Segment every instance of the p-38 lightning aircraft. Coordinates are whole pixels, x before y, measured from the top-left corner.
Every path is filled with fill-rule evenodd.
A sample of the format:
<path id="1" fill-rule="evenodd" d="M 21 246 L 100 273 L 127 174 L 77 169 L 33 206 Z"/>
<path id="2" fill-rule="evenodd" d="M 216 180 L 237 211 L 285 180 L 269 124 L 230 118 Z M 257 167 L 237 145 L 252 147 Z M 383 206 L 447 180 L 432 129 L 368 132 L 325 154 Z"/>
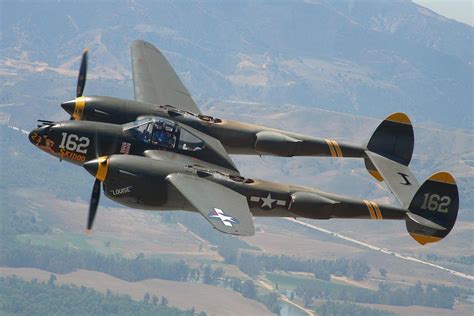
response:
<path id="1" fill-rule="evenodd" d="M 180 103 L 175 103 L 172 110 L 147 116 L 140 113 L 137 120 L 123 124 L 112 124 L 105 122 L 71 121 L 59 122 L 45 121 L 29 134 L 30 141 L 41 149 L 61 159 L 81 165 L 96 178 L 91 197 L 87 228 L 91 229 L 98 206 L 101 184 L 107 197 L 130 207 L 151 210 L 187 210 L 201 213 L 216 229 L 225 233 L 245 236 L 255 234 L 252 216 L 303 217 L 317 219 L 341 218 L 392 219 L 405 220 L 409 234 L 421 244 L 439 241 L 447 235 L 453 227 L 457 216 L 459 201 L 457 187 L 453 177 L 447 172 L 435 173 L 420 186 L 408 167 L 412 155 L 414 143 L 413 128 L 407 116 L 401 112 L 391 115 L 379 125 L 366 146 L 357 147 L 358 157 L 363 157 L 373 176 L 385 181 L 400 202 L 401 207 L 383 205 L 367 200 L 359 200 L 323 192 L 315 189 L 246 178 L 242 176 L 227 154 L 235 153 L 228 148 L 246 148 L 245 153 L 254 148 L 259 132 L 278 133 L 270 147 L 290 147 L 292 151 L 282 148 L 280 152 L 295 153 L 295 148 L 302 148 L 306 140 L 299 139 L 296 146 L 284 137 L 296 139 L 284 132 L 265 129 L 253 133 L 253 146 L 226 143 L 210 132 L 214 127 L 202 128 L 196 122 L 203 119 L 180 108 Z M 151 95 L 155 86 L 140 79 L 134 65 L 135 95 Z M 82 95 L 84 85 L 87 54 L 84 54 L 78 85 L 78 95 Z M 342 152 L 334 143 L 323 141 L 329 154 Z M 173 91 L 165 89 L 166 75 L 157 91 Z M 147 48 L 150 44 L 139 41 L 133 44 Z M 211 119 L 202 121 L 217 125 L 221 122 Z M 111 108 L 110 113 L 104 116 L 116 117 Z M 175 83 L 180 80 L 175 76 L 171 81 Z M 315 155 L 326 155 L 314 150 Z M 160 78 L 150 74 L 147 78 Z M 190 121 L 184 120 L 188 113 Z M 163 66 L 161 59 L 158 68 Z"/>

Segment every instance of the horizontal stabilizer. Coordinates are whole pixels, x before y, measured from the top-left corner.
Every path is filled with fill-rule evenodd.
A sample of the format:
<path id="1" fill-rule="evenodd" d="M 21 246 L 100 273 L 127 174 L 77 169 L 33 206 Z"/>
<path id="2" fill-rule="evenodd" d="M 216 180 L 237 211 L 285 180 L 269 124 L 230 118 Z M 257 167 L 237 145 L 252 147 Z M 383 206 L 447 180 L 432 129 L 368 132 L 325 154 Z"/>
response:
<path id="1" fill-rule="evenodd" d="M 408 167 L 408 166 L 401 164 L 375 153 L 366 150 L 366 155 L 383 179 L 389 188 L 402 205 L 406 208 L 408 207 L 415 193 L 419 186 L 419 184 L 416 178 Z"/>
<path id="2" fill-rule="evenodd" d="M 420 225 L 435 229 L 440 230 L 446 230 L 446 228 L 435 223 L 427 219 L 413 213 L 409 212 L 408 211 L 407 215 L 411 220 Z"/>

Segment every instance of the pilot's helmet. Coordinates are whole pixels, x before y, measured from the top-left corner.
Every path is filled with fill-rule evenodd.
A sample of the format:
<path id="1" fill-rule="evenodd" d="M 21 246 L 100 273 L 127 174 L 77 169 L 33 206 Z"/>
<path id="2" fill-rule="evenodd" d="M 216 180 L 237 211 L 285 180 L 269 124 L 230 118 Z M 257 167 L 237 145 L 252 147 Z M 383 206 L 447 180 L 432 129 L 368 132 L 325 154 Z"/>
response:
<path id="1" fill-rule="evenodd" d="M 155 129 L 161 130 L 163 127 L 163 122 L 161 121 L 156 121 L 155 124 Z"/>

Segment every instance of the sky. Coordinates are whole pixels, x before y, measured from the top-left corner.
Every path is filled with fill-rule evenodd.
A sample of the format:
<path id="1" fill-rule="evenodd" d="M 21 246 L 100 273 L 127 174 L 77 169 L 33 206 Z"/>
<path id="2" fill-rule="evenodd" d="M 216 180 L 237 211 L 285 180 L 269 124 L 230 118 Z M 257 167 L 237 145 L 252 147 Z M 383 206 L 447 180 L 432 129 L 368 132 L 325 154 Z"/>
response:
<path id="1" fill-rule="evenodd" d="M 474 6 L 474 0 L 413 0 L 413 2 L 428 8 L 437 13 L 448 18 L 450 18 L 469 25 L 474 26 L 474 12 L 473 14 Z"/>

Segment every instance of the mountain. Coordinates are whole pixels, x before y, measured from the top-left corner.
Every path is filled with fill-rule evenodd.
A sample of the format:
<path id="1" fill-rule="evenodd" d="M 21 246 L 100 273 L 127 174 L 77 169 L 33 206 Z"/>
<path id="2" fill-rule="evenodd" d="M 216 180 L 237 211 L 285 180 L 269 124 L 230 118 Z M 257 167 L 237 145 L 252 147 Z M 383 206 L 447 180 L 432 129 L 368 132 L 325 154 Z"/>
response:
<path id="1" fill-rule="evenodd" d="M 132 98 L 129 46 L 132 40 L 140 38 L 150 41 L 163 50 L 204 110 L 210 100 L 220 99 L 247 100 L 278 106 L 289 103 L 381 118 L 394 111 L 405 111 L 417 122 L 429 122 L 439 126 L 472 129 L 473 111 L 473 27 L 443 17 L 409 1 L 339 1 L 315 0 L 273 3 L 248 1 L 234 2 L 190 1 L 186 2 L 160 1 L 87 2 L 63 1 L 57 3 L 2 1 L 2 15 L 0 72 L 3 76 L 0 103 L 18 105 L 1 108 L 12 114 L 12 120 L 20 124 L 25 120 L 23 106 L 30 108 L 30 113 L 39 113 L 57 118 L 59 101 L 72 98 L 80 53 L 83 47 L 90 48 L 90 79 L 86 88 L 86 94 L 100 93 Z M 27 117 L 31 125 L 33 117 Z"/>
<path id="2" fill-rule="evenodd" d="M 295 286 L 314 281 L 314 274 L 289 271 L 283 275 L 266 271 L 254 280 L 230 260 L 226 250 L 321 260 L 361 259 L 370 266 L 369 279 L 361 282 L 338 275 L 323 287 L 334 288 L 345 282 L 349 291 L 383 288 L 389 283 L 400 294 L 418 281 L 472 289 L 472 282 L 429 266 L 365 248 L 337 237 L 336 233 L 379 247 L 438 264 L 472 275 L 472 236 L 474 216 L 473 28 L 443 17 L 409 1 L 361 0 L 269 2 L 263 1 L 101 1 L 26 1 L 0 0 L 0 200 L 3 204 L 2 254 L 7 240 L 23 247 L 15 249 L 21 266 L 36 259 L 41 265 L 43 256 L 33 256 L 48 249 L 53 256 L 50 261 L 61 269 L 67 261 L 61 254 L 113 254 L 123 265 L 107 264 L 103 266 L 119 268 L 131 261 L 162 259 L 167 262 L 183 262 L 203 271 L 210 265 L 216 270 L 223 267 L 225 276 L 253 282 L 260 294 L 279 289 L 283 299 Z M 281 219 L 256 218 L 257 235 L 241 239 L 215 232 L 199 214 L 143 211 L 124 208 L 102 197 L 94 234 L 85 236 L 83 232 L 93 179 L 82 168 L 58 161 L 36 149 L 20 131 L 1 124 L 9 116 L 11 125 L 31 131 L 38 119 L 61 120 L 69 117 L 58 105 L 74 97 L 81 52 L 86 46 L 90 49 L 88 78 L 85 93 L 133 99 L 129 45 L 134 39 L 145 39 L 160 48 L 169 59 L 205 114 L 269 126 L 320 137 L 364 145 L 380 121 L 394 111 L 405 111 L 414 122 L 416 143 L 411 166 L 420 182 L 439 169 L 452 172 L 459 186 L 461 203 L 458 221 L 450 236 L 439 243 L 420 247 L 406 232 L 403 221 L 307 221 L 330 232 L 324 233 Z M 385 185 L 377 182 L 367 172 L 362 161 L 349 159 L 250 157 L 232 156 L 245 177 L 310 186 L 358 198 L 369 198 L 382 203 L 397 203 Z M 81 276 L 72 280 L 70 274 L 58 276 L 58 283 L 63 280 L 105 291 L 109 288 L 140 299 L 144 292 L 169 297 L 171 306 L 179 306 L 174 296 L 186 301 L 185 293 L 160 286 L 150 280 L 132 284 L 104 275 L 110 285 L 97 282 L 97 272 L 80 270 Z M 472 305 L 461 297 L 452 310 L 408 306 L 401 308 L 371 304 L 363 305 L 405 315 L 472 314 Z M 216 300 L 208 285 L 193 282 L 180 284 L 209 298 L 198 310 L 216 314 L 211 309 Z M 21 277 L 47 278 L 51 272 L 27 269 L 11 269 Z M 430 298 L 435 301 L 450 297 L 434 289 Z M 305 305 L 301 297 L 290 303 Z M 297 280 L 297 284 L 286 284 L 289 278 Z"/>

